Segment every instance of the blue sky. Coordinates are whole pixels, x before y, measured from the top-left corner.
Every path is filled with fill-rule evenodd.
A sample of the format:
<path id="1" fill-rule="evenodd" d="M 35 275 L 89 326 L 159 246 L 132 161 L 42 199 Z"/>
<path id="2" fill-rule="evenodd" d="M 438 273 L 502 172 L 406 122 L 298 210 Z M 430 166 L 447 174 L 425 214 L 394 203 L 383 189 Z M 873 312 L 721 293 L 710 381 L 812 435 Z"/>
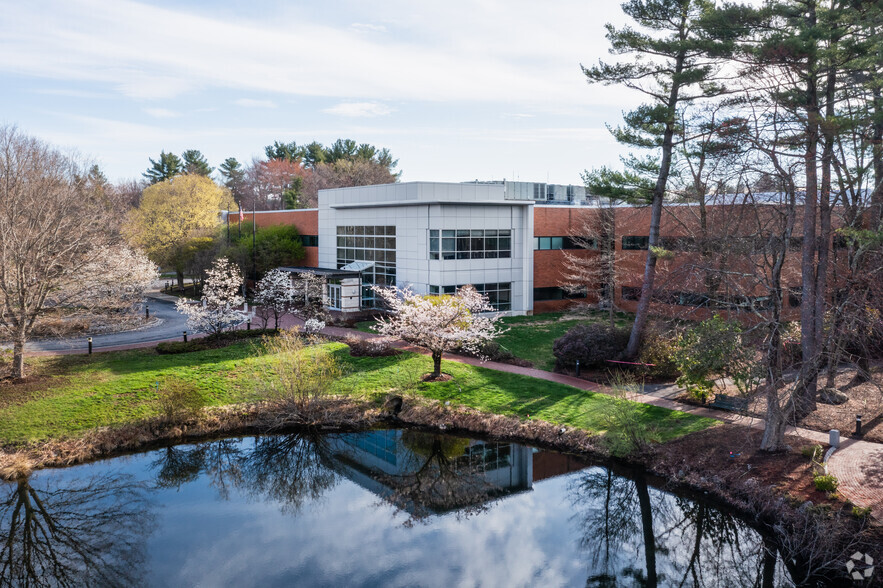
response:
<path id="1" fill-rule="evenodd" d="M 24 131 L 78 152 L 100 164 L 111 180 L 138 177 L 162 149 L 178 153 L 189 148 L 201 149 L 214 167 L 231 155 L 246 163 L 275 140 L 330 143 L 340 136 L 389 148 L 398 159 L 403 181 L 457 181 L 501 178 L 577 184 L 584 169 L 617 163 L 621 150 L 603 126 L 617 123 L 638 98 L 621 89 L 587 85 L 578 65 L 608 58 L 604 22 L 623 22 L 618 1 L 453 0 L 438 2 L 407 0 L 288 2 L 265 0 L 172 1 L 78 0 L 27 2 L 0 0 L 0 124 L 16 124 Z"/>

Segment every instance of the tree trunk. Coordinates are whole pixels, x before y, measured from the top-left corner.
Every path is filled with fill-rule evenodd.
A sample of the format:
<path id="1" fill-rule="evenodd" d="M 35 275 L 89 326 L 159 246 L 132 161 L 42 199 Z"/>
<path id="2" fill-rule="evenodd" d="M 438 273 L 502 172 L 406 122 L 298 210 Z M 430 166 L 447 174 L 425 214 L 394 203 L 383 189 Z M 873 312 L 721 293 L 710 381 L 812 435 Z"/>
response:
<path id="1" fill-rule="evenodd" d="M 652 297 L 657 259 L 651 248 L 658 246 L 663 201 L 669 176 L 673 149 L 674 121 L 675 113 L 679 98 L 679 84 L 675 81 L 672 85 L 667 105 L 670 118 L 667 122 L 663 137 L 659 172 L 651 201 L 651 222 L 649 230 L 648 249 L 640 299 L 636 311 L 635 319 L 626 351 L 626 356 L 633 359 L 637 357 L 649 313 L 650 304 Z M 686 54 L 682 52 L 676 57 L 674 79 L 676 80 L 682 72 Z"/>
<path id="2" fill-rule="evenodd" d="M 801 387 L 795 391 L 798 415 L 804 416 L 816 409 L 816 379 L 809 372 L 817 359 L 818 351 L 818 344 L 816 328 L 816 295 L 824 295 L 816 291 L 817 281 L 816 273 L 817 231 L 817 202 L 819 197 L 817 164 L 819 129 L 819 110 L 815 71 L 816 60 L 814 55 L 809 57 L 806 107 L 807 113 L 806 138 L 806 150 L 804 159 L 806 183 L 803 213 L 803 237 L 801 262 L 802 280 L 801 331 L 802 371 L 799 381 Z M 810 2 L 810 14 L 808 18 L 811 25 L 815 26 L 815 4 Z"/>
<path id="3" fill-rule="evenodd" d="M 25 338 L 24 333 L 16 333 L 14 340 L 13 347 L 12 377 L 15 379 L 20 379 L 24 377 L 24 350 L 26 338 Z"/>
<path id="4" fill-rule="evenodd" d="M 643 473 L 636 477 L 635 482 L 641 514 L 642 528 L 645 554 L 646 580 L 645 586 L 648 588 L 655 588 L 658 583 L 656 566 L 655 539 L 653 529 L 652 512 L 647 483 Z"/>
<path id="5" fill-rule="evenodd" d="M 432 351 L 433 368 L 433 372 L 431 376 L 434 379 L 441 377 L 441 369 L 442 351 Z"/>
<path id="6" fill-rule="evenodd" d="M 179 289 L 183 290 L 184 288 L 184 274 L 183 270 L 176 269 L 176 276 Z"/>

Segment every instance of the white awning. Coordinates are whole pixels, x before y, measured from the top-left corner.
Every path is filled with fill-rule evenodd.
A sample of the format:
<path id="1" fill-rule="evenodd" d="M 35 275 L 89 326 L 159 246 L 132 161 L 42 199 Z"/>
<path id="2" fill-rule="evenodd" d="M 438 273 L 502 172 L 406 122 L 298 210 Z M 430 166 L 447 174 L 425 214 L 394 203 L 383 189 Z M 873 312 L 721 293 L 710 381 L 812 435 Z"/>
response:
<path id="1" fill-rule="evenodd" d="M 374 262 L 364 261 L 355 261 L 340 268 L 341 270 L 352 271 L 356 271 L 360 272 L 370 268 L 374 266 Z"/>

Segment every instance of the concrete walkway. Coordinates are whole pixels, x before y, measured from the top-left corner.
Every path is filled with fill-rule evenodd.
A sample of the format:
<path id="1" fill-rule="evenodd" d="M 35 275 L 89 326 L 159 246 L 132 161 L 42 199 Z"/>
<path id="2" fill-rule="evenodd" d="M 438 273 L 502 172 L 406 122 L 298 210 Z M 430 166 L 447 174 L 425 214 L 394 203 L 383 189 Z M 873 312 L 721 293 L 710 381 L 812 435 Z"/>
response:
<path id="1" fill-rule="evenodd" d="M 857 439 L 842 439 L 840 448 L 831 456 L 827 469 L 841 482 L 837 492 L 858 506 L 871 507 L 873 519 L 883 524 L 883 445 Z M 630 400 L 751 428 L 763 430 L 765 426 L 763 419 L 706 407 L 685 404 L 671 400 L 672 390 L 668 387 L 662 390 L 653 389 L 650 393 L 634 393 L 627 395 Z M 446 354 L 444 359 L 568 385 L 582 390 L 609 393 L 611 389 L 598 383 L 567 375 L 535 369 L 451 354 Z M 163 340 L 181 340 L 181 330 L 186 329 L 186 322 L 175 321 L 164 330 L 147 329 L 139 336 L 138 331 L 93 337 L 95 343 L 102 336 L 101 345 L 95 344 L 95 351 L 111 351 L 150 347 Z M 799 436 L 809 443 L 828 444 L 829 436 L 825 433 L 803 428 L 787 427 L 787 434 Z M 84 352 L 85 344 L 72 339 L 71 345 L 54 349 L 29 350 L 27 355 L 51 355 Z M 379 336 L 348 328 L 326 327 L 322 334 L 337 338 L 354 337 L 369 339 Z M 175 315 L 173 302 L 156 297 L 161 295 L 152 294 L 151 309 L 170 306 Z M 281 329 L 302 326 L 303 321 L 287 315 L 280 323 Z M 394 346 L 405 350 L 428 354 L 427 350 L 396 340 Z M 74 350 L 78 344 L 81 351 Z"/>

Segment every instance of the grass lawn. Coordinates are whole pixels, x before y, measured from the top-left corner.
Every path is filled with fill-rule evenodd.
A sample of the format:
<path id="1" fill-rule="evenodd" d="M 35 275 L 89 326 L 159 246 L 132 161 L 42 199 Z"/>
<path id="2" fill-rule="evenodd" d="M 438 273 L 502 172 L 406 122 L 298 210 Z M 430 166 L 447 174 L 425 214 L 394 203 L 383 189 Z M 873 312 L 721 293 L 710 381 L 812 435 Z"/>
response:
<path id="1" fill-rule="evenodd" d="M 261 354 L 254 342 L 241 342 L 222 349 L 174 355 L 158 355 L 151 349 L 31 360 L 31 368 L 43 378 L 31 383 L 0 386 L 0 445 L 11 444 L 79 434 L 91 428 L 135 421 L 158 414 L 154 391 L 156 382 L 173 376 L 196 383 L 210 407 L 257 399 L 254 385 L 260 366 L 272 360 L 272 356 Z M 527 377 L 446 361 L 442 369 L 454 377 L 450 382 L 420 383 L 420 376 L 431 370 L 431 358 L 411 353 L 379 358 L 352 358 L 344 344 L 330 343 L 325 347 L 337 357 L 346 374 L 333 384 L 336 392 L 379 401 L 387 392 L 408 390 L 425 397 L 469 406 L 489 412 L 535 418 L 598 432 L 605 430 L 603 411 L 613 401 L 610 397 Z M 634 405 L 641 420 L 656 427 L 663 441 L 709 427 L 714 421 L 651 406 Z"/>
<path id="2" fill-rule="evenodd" d="M 530 361 L 536 368 L 548 371 L 554 370 L 555 360 L 552 351 L 554 341 L 563 335 L 571 328 L 582 323 L 606 322 L 608 318 L 607 312 L 597 311 L 590 311 L 577 317 L 573 313 L 556 312 L 527 316 L 504 317 L 500 321 L 501 325 L 509 330 L 496 339 L 498 343 L 513 353 L 516 357 Z M 615 324 L 619 327 L 630 327 L 633 315 L 622 312 L 615 312 Z M 376 323 L 372 320 L 356 323 L 355 328 L 360 331 L 374 333 L 372 326 Z"/>
<path id="3" fill-rule="evenodd" d="M 547 313 L 531 316 L 504 317 L 500 322 L 509 330 L 498 338 L 497 342 L 510 351 L 517 357 L 531 361 L 536 368 L 549 371 L 554 370 L 555 358 L 552 352 L 554 340 L 563 335 L 571 328 L 579 324 L 605 322 L 608 318 L 607 313 L 593 311 L 579 317 L 561 312 Z M 617 327 L 628 327 L 631 323 L 631 315 L 617 311 L 615 321 Z"/>

